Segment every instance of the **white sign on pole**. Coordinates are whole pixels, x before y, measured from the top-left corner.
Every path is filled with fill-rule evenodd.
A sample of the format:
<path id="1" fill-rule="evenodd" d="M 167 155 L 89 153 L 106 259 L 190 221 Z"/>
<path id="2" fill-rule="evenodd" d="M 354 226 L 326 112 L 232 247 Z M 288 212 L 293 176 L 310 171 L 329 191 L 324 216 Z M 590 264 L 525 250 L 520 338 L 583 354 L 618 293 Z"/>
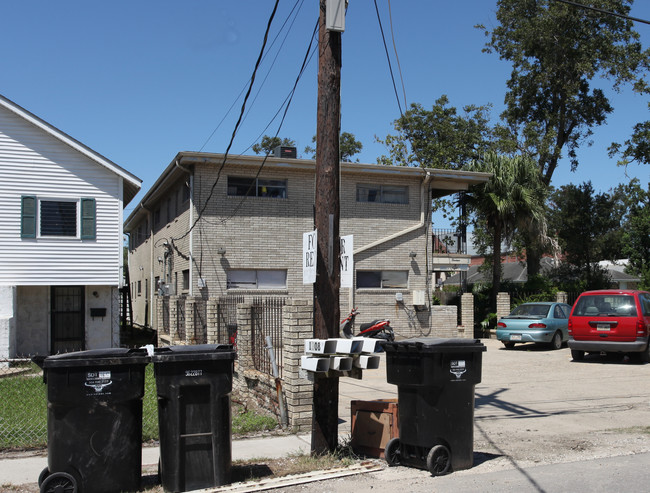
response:
<path id="1" fill-rule="evenodd" d="M 354 270 L 353 253 L 353 235 L 340 237 L 340 249 L 341 271 L 340 287 L 353 288 L 353 274 Z"/>
<path id="2" fill-rule="evenodd" d="M 315 230 L 311 232 L 303 233 L 303 284 L 311 284 L 315 283 L 316 279 L 317 249 L 317 231 Z"/>

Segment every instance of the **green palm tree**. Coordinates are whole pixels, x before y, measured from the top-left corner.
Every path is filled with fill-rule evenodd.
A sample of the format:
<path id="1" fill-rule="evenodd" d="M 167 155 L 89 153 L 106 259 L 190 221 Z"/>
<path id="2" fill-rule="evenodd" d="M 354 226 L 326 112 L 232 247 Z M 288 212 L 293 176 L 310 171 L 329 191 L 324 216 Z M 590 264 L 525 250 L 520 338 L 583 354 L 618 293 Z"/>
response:
<path id="1" fill-rule="evenodd" d="M 486 228 L 491 241 L 492 261 L 492 281 L 491 306 L 496 310 L 496 300 L 501 281 L 501 265 L 502 243 L 510 244 L 517 230 L 530 229 L 532 225 L 542 236 L 546 237 L 546 222 L 544 214 L 544 205 L 546 194 L 538 167 L 532 159 L 521 156 L 511 157 L 490 152 L 485 154 L 482 159 L 473 161 L 465 168 L 469 171 L 476 171 L 493 173 L 491 179 L 483 185 L 477 186 L 467 195 L 468 212 L 472 213 L 476 222 Z"/>

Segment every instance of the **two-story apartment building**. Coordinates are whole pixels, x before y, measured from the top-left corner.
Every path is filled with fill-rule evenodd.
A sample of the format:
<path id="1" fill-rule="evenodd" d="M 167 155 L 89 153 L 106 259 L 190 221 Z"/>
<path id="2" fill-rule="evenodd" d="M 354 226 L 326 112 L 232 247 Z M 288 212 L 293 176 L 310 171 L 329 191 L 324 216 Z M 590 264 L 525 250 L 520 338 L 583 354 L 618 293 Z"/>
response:
<path id="1" fill-rule="evenodd" d="M 225 156 L 220 154 L 181 152 L 171 162 L 125 222 L 125 231 L 130 235 L 129 264 L 135 323 L 155 326 L 155 297 L 165 293 L 206 298 L 233 294 L 256 295 L 279 295 L 297 298 L 312 298 L 312 286 L 303 284 L 302 269 L 303 233 L 314 230 L 315 164 L 313 160 L 255 156 Z M 431 326 L 430 296 L 431 252 L 431 198 L 451 194 L 488 180 L 489 174 L 418 168 L 395 167 L 341 162 L 340 235 L 353 235 L 354 253 L 354 279 L 352 288 L 341 288 L 341 312 L 345 313 L 353 307 L 359 307 L 358 323 L 377 318 L 389 318 L 398 334 L 405 335 L 429 334 Z"/>
<path id="2" fill-rule="evenodd" d="M 3 226 L 0 232 L 0 359 L 22 355 L 44 355 L 75 350 L 109 347 L 119 345 L 119 288 L 123 283 L 123 208 L 139 191 L 141 182 L 136 176 L 9 100 L 0 96 L 0 216 Z"/>

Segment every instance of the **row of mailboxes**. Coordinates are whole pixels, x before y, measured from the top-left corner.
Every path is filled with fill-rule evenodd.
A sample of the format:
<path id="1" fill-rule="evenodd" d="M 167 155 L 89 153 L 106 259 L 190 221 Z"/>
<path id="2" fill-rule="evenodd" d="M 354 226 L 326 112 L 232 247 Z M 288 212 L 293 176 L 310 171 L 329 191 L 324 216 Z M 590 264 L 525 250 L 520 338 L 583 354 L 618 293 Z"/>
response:
<path id="1" fill-rule="evenodd" d="M 304 341 L 305 353 L 301 358 L 301 368 L 306 371 L 320 373 L 327 372 L 331 370 L 343 372 L 351 371 L 355 368 L 360 369 L 375 369 L 379 367 L 380 358 L 375 353 L 383 352 L 382 341 L 369 338 L 355 338 L 349 339 L 335 338 L 329 339 L 309 339 Z"/>

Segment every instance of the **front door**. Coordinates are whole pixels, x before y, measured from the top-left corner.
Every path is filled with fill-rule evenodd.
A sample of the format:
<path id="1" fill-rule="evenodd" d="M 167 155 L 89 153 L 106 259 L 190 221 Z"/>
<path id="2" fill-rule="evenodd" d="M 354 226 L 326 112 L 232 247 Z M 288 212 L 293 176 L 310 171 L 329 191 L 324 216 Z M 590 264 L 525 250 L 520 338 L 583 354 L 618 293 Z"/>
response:
<path id="1" fill-rule="evenodd" d="M 84 350 L 85 346 L 84 299 L 84 286 L 53 286 L 51 296 L 51 354 L 55 354 L 75 351 Z"/>

